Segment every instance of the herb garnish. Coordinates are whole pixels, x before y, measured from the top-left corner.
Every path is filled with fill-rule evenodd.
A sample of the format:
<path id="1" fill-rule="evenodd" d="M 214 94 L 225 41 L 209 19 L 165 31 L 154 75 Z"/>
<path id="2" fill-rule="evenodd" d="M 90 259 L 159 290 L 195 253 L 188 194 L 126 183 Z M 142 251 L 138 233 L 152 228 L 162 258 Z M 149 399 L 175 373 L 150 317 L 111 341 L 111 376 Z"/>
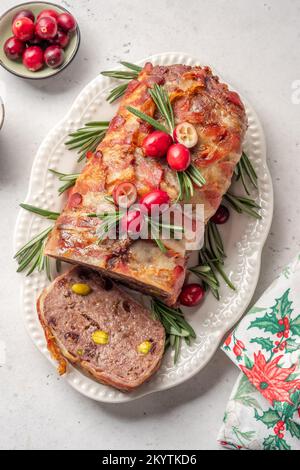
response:
<path id="1" fill-rule="evenodd" d="M 117 71 L 115 70 L 111 71 L 107 71 L 101 72 L 102 75 L 120 80 L 124 80 L 126 82 L 112 89 L 106 99 L 110 103 L 112 103 L 119 98 L 124 95 L 130 80 L 137 78 L 139 74 L 142 69 L 142 67 L 136 65 L 128 62 L 122 61 L 121 64 L 130 71 Z"/>
<path id="2" fill-rule="evenodd" d="M 77 153 L 79 154 L 78 162 L 82 161 L 86 156 L 87 152 L 94 152 L 99 144 L 103 139 L 105 135 L 109 125 L 109 121 L 95 121 L 86 123 L 84 127 L 80 128 L 73 132 L 69 134 L 70 139 L 65 143 L 69 150 L 78 149 Z"/>
<path id="3" fill-rule="evenodd" d="M 47 277 L 51 282 L 50 266 L 50 262 L 48 257 L 44 255 L 44 249 L 47 238 L 53 227 L 51 226 L 45 229 L 34 237 L 22 247 L 17 252 L 14 257 L 17 261 L 19 266 L 18 267 L 17 272 L 21 272 L 28 269 L 26 275 L 29 276 L 36 268 L 40 272 L 45 270 Z M 19 204 L 22 208 L 50 220 L 56 220 L 60 214 L 57 212 L 50 211 L 26 204 Z"/>
<path id="4" fill-rule="evenodd" d="M 97 217 L 103 222 L 100 227 L 100 231 L 98 231 L 99 243 L 101 243 L 109 232 L 111 230 L 118 227 L 120 221 L 126 212 L 118 210 L 113 210 L 115 211 L 100 213 L 89 213 L 87 217 Z M 161 251 L 165 253 L 167 250 L 163 242 L 159 238 L 163 229 L 169 229 L 171 237 L 176 232 L 183 231 L 183 227 L 177 226 L 170 224 L 166 224 L 159 221 L 154 220 L 150 217 L 146 215 L 143 215 L 145 221 L 148 225 L 151 230 L 151 234 L 153 237 L 153 239 Z M 105 199 L 109 202 L 114 203 L 113 199 L 108 197 Z"/>
<path id="5" fill-rule="evenodd" d="M 239 213 L 245 213 L 257 219 L 261 219 L 261 218 L 260 214 L 256 211 L 261 208 L 260 207 L 252 198 L 243 197 L 241 196 L 237 196 L 229 192 L 227 192 L 224 196 L 224 200 L 231 205 L 232 208 Z"/>
<path id="6" fill-rule="evenodd" d="M 53 169 L 49 169 L 49 171 L 58 177 L 59 181 L 61 181 L 65 183 L 63 185 L 59 187 L 58 191 L 59 195 L 63 194 L 66 190 L 75 185 L 76 181 L 80 174 L 81 173 L 68 174 L 59 172 Z"/>
<path id="7" fill-rule="evenodd" d="M 185 319 L 183 313 L 180 308 L 173 308 L 166 305 L 158 298 L 152 299 L 151 305 L 154 318 L 160 321 L 164 327 L 166 332 L 166 348 L 169 344 L 174 350 L 174 364 L 176 364 L 179 356 L 182 339 L 184 338 L 185 342 L 189 345 L 192 339 L 196 339 L 196 334 L 194 330 L 191 326 Z"/>
<path id="8" fill-rule="evenodd" d="M 173 110 L 167 91 L 161 86 L 154 84 L 154 87 L 149 92 L 161 115 L 164 120 L 164 124 L 148 115 L 135 108 L 128 106 L 127 110 L 139 118 L 147 122 L 156 129 L 172 135 L 175 127 L 175 120 Z M 178 200 L 182 200 L 184 199 L 189 200 L 194 194 L 194 185 L 201 187 L 205 184 L 205 179 L 199 170 L 194 164 L 192 164 L 183 172 L 176 172 L 179 186 L 179 191 Z"/>
<path id="9" fill-rule="evenodd" d="M 256 190 L 258 188 L 257 181 L 257 175 L 253 166 L 250 160 L 244 151 L 243 151 L 240 159 L 238 163 L 235 168 L 234 173 L 237 181 L 240 179 L 247 194 L 249 195 L 250 191 L 247 184 L 247 177 Z"/>

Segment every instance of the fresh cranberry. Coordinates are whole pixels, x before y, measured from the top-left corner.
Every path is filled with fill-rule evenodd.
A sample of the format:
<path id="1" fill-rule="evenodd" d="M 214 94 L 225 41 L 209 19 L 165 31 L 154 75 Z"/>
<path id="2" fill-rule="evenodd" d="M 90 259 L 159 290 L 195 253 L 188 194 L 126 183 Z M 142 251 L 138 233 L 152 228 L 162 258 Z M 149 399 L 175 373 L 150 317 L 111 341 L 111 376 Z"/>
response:
<path id="1" fill-rule="evenodd" d="M 276 336 L 279 338 L 282 338 L 283 334 L 283 332 L 278 332 Z"/>
<path id="2" fill-rule="evenodd" d="M 157 189 L 150 192 L 143 196 L 140 201 L 141 206 L 145 208 L 148 213 L 150 213 L 153 206 L 160 206 L 164 204 L 168 204 L 170 199 L 168 194 L 165 191 Z"/>
<path id="3" fill-rule="evenodd" d="M 40 47 L 36 46 L 31 46 L 26 49 L 25 50 L 23 54 L 23 63 L 26 68 L 31 71 L 36 71 L 42 68 L 44 63 L 44 53 L 42 49 Z"/>
<path id="4" fill-rule="evenodd" d="M 42 10 L 37 17 L 37 20 L 44 17 L 51 17 L 57 20 L 59 13 L 56 11 L 52 9 L 44 9 L 46 10 Z"/>
<path id="5" fill-rule="evenodd" d="M 174 170 L 179 172 L 184 171 L 188 168 L 191 162 L 191 159 L 190 152 L 187 147 L 179 143 L 170 146 L 167 153 L 167 161 L 170 168 Z"/>
<path id="6" fill-rule="evenodd" d="M 60 66 L 63 63 L 64 59 L 64 54 L 63 50 L 59 46 L 53 45 L 54 46 L 49 46 L 45 51 L 44 55 L 44 59 L 47 66 L 51 68 L 56 68 Z"/>
<path id="7" fill-rule="evenodd" d="M 68 206 L 72 208 L 74 208 L 81 204 L 82 200 L 82 195 L 80 193 L 76 192 L 71 194 L 70 194 L 68 202 Z"/>
<path id="8" fill-rule="evenodd" d="M 12 23 L 17 19 L 25 17 L 30 19 L 33 23 L 35 20 L 35 19 L 34 15 L 32 11 L 27 9 L 25 9 L 16 13 L 14 17 Z"/>
<path id="9" fill-rule="evenodd" d="M 285 330 L 283 333 L 284 338 L 288 338 L 289 336 L 289 330 Z"/>
<path id="10" fill-rule="evenodd" d="M 49 44 L 47 40 L 42 39 L 36 35 L 31 39 L 31 40 L 27 42 L 27 46 L 38 46 L 42 48 L 44 51 L 49 45 Z"/>
<path id="11" fill-rule="evenodd" d="M 137 191 L 136 187 L 133 183 L 129 182 L 123 182 L 115 186 L 113 193 L 113 198 L 116 205 L 122 208 L 129 208 L 136 201 L 137 197 Z"/>
<path id="12" fill-rule="evenodd" d="M 21 17 L 21 18 L 16 19 L 13 23 L 12 29 L 13 33 L 16 37 L 22 41 L 27 41 L 33 38 L 34 34 L 35 27 L 33 21 L 29 18 L 25 17 Z"/>
<path id="13" fill-rule="evenodd" d="M 51 39 L 55 37 L 57 33 L 58 28 L 57 27 L 57 23 L 55 19 L 51 17 L 42 17 L 37 21 L 35 29 L 36 35 L 43 39 Z"/>
<path id="14" fill-rule="evenodd" d="M 57 45 L 63 48 L 63 49 L 66 48 L 69 43 L 70 39 L 70 38 L 69 34 L 59 29 L 58 30 L 57 34 L 54 38 L 49 40 L 50 44 Z"/>
<path id="15" fill-rule="evenodd" d="M 222 205 L 220 205 L 213 217 L 210 220 L 216 224 L 222 224 L 226 223 L 229 218 L 230 214 L 228 209 L 226 206 Z"/>
<path id="16" fill-rule="evenodd" d="M 132 235 L 138 235 L 140 232 L 142 228 L 143 222 L 143 218 L 140 210 L 130 210 L 126 213 L 125 213 L 121 220 L 120 225 L 121 230 L 123 233 L 127 233 L 127 232 Z"/>
<path id="17" fill-rule="evenodd" d="M 143 149 L 146 156 L 150 157 L 161 158 L 166 154 L 168 149 L 171 145 L 173 141 L 170 135 L 162 131 L 156 130 L 151 133 L 144 139 L 143 144 Z"/>
<path id="18" fill-rule="evenodd" d="M 19 39 L 13 36 L 6 40 L 3 47 L 5 53 L 7 57 L 11 60 L 16 60 L 21 58 L 25 48 L 25 44 Z"/>
<path id="19" fill-rule="evenodd" d="M 63 13 L 58 16 L 57 21 L 58 26 L 67 32 L 71 32 L 75 30 L 77 25 L 75 18 L 70 14 L 68 13 Z"/>
<path id="20" fill-rule="evenodd" d="M 184 286 L 183 287 L 181 293 L 179 297 L 179 300 L 181 304 L 188 307 L 192 307 L 198 305 L 201 301 L 203 298 L 205 294 L 205 292 L 203 288 L 200 284 L 195 283 L 191 283 Z"/>
<path id="21" fill-rule="evenodd" d="M 283 325 L 284 323 L 283 319 L 279 319 L 278 322 L 279 325 Z"/>
<path id="22" fill-rule="evenodd" d="M 193 147 L 197 144 L 198 140 L 198 136 L 196 128 L 191 124 L 187 122 L 182 122 L 176 126 L 174 130 L 173 135 L 175 141 L 184 145 L 188 148 L 192 148 Z"/>

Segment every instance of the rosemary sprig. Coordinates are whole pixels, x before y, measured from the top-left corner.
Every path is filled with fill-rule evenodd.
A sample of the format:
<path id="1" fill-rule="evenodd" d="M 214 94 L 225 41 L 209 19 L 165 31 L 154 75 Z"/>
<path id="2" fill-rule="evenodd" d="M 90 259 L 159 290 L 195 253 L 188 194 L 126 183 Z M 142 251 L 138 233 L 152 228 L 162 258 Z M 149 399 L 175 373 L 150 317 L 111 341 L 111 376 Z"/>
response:
<path id="1" fill-rule="evenodd" d="M 154 84 L 154 86 L 149 93 L 161 115 L 165 122 L 165 124 L 163 124 L 159 121 L 144 113 L 137 109 L 130 106 L 126 108 L 131 113 L 147 122 L 153 127 L 166 133 L 172 135 L 174 128 L 174 115 L 171 103 L 170 102 L 168 94 L 165 89 L 161 86 Z"/>
<path id="2" fill-rule="evenodd" d="M 66 190 L 73 186 L 74 186 L 75 183 L 80 174 L 81 173 L 68 174 L 59 172 L 53 169 L 49 169 L 49 171 L 58 177 L 59 181 L 65 182 L 64 183 L 64 184 L 58 188 L 58 191 L 59 195 L 63 194 Z"/>
<path id="3" fill-rule="evenodd" d="M 121 64 L 130 71 L 107 71 L 101 72 L 102 75 L 120 80 L 125 80 L 125 83 L 119 85 L 111 90 L 106 98 L 109 103 L 112 103 L 119 98 L 124 94 L 126 90 L 130 80 L 137 78 L 139 73 L 142 69 L 142 67 L 136 65 L 129 62 L 122 61 Z"/>
<path id="4" fill-rule="evenodd" d="M 190 268 L 189 271 L 193 273 L 201 280 L 205 290 L 210 289 L 215 297 L 219 300 L 219 294 L 218 290 L 220 285 L 218 280 L 216 277 L 214 272 L 208 264 L 203 264 L 205 265 L 201 265 L 194 267 L 196 268 Z"/>
<path id="5" fill-rule="evenodd" d="M 132 63 L 126 61 L 122 61 L 119 63 L 125 67 L 131 70 L 136 72 L 137 74 L 137 75 L 142 71 L 142 67 Z"/>
<path id="6" fill-rule="evenodd" d="M 164 124 L 148 115 L 133 107 L 129 106 L 127 110 L 139 118 L 149 123 L 153 127 L 158 130 L 160 130 L 171 135 L 172 136 L 175 124 L 175 120 L 173 110 L 167 91 L 161 86 L 155 84 L 153 88 L 150 90 L 150 94 L 165 122 Z M 179 191 L 178 200 L 182 200 L 184 199 L 188 200 L 194 195 L 194 185 L 201 187 L 206 183 L 205 179 L 197 167 L 193 163 L 183 172 L 177 172 L 177 176 L 179 187 Z"/>
<path id="7" fill-rule="evenodd" d="M 153 88 L 150 91 L 150 95 L 157 107 L 162 117 L 165 119 L 169 133 L 172 134 L 175 126 L 175 122 L 173 110 L 167 91 L 163 87 L 158 85 L 155 83 Z"/>
<path id="8" fill-rule="evenodd" d="M 102 75 L 108 77 L 114 78 L 120 80 L 131 80 L 137 77 L 137 72 L 135 71 L 124 71 L 113 70 L 109 71 L 105 71 L 101 72 Z"/>
<path id="9" fill-rule="evenodd" d="M 186 321 L 182 312 L 180 308 L 173 308 L 166 305 L 159 299 L 155 298 L 156 299 L 152 299 L 152 303 L 151 305 L 154 318 L 160 321 L 165 328 L 166 336 L 166 343 L 171 345 L 174 350 L 174 364 L 176 364 L 179 356 L 181 344 L 183 338 L 189 346 L 191 340 L 196 338 L 196 334 L 194 330 L 190 324 Z"/>
<path id="10" fill-rule="evenodd" d="M 119 85 L 110 91 L 106 99 L 110 104 L 117 100 L 118 99 L 123 96 L 128 86 L 128 83 L 130 82 L 126 82 L 126 83 Z"/>
<path id="11" fill-rule="evenodd" d="M 204 246 L 199 252 L 199 265 L 190 269 L 190 271 L 196 275 L 202 282 L 205 289 L 210 289 L 213 295 L 219 300 L 220 297 L 219 292 L 219 287 L 220 285 L 217 277 L 217 273 L 221 276 L 227 285 L 234 291 L 235 287 L 226 274 L 223 269 L 224 261 L 226 255 L 223 244 L 222 239 L 216 224 L 209 220 L 205 228 L 204 241 Z"/>
<path id="12" fill-rule="evenodd" d="M 242 155 L 240 160 L 235 168 L 235 176 L 237 181 L 240 179 L 247 194 L 249 195 L 250 193 L 249 186 L 248 188 L 247 182 L 247 178 L 253 186 L 257 189 L 258 188 L 257 181 L 257 175 L 253 166 L 250 160 L 245 152 L 243 150 Z"/>
<path id="13" fill-rule="evenodd" d="M 194 184 L 199 187 L 203 186 L 206 182 L 199 170 L 194 164 L 190 164 L 187 170 L 183 172 L 177 172 L 177 177 L 179 186 L 179 190 L 178 199 L 180 201 L 184 199 L 188 200 L 192 198 L 194 194 Z"/>
<path id="14" fill-rule="evenodd" d="M 166 133 L 169 133 L 169 129 L 161 123 L 158 121 L 137 109 L 130 106 L 129 105 L 126 109 L 137 117 L 147 122 L 153 127 L 158 130 L 160 130 Z"/>
<path id="15" fill-rule="evenodd" d="M 39 208 L 28 204 L 22 203 L 19 206 L 26 210 L 30 212 L 34 213 L 50 220 L 55 220 L 59 217 L 60 213 L 59 212 L 55 212 Z"/>
<path id="16" fill-rule="evenodd" d="M 237 196 L 229 192 L 227 192 L 224 196 L 224 200 L 231 205 L 232 208 L 239 213 L 245 213 L 257 219 L 261 219 L 261 218 L 260 214 L 256 211 L 260 209 L 260 207 L 253 199 L 245 197 L 239 196 Z"/>
<path id="17" fill-rule="evenodd" d="M 103 221 L 99 235 L 99 242 L 101 243 L 105 237 L 112 228 L 117 228 L 122 217 L 124 216 L 125 212 L 123 211 L 115 210 L 117 211 L 98 213 L 89 213 L 87 217 L 96 217 Z M 161 223 L 160 221 L 152 220 L 151 217 L 144 215 L 144 219 L 150 228 L 153 239 L 162 252 L 165 253 L 167 250 L 164 244 L 160 239 L 161 231 L 165 229 L 169 230 L 170 234 L 174 236 L 175 233 L 179 231 L 183 232 L 183 227 L 170 224 Z M 114 202 L 110 195 L 104 198 L 109 202 Z"/>
<path id="18" fill-rule="evenodd" d="M 51 282 L 50 265 L 49 258 L 44 255 L 44 247 L 48 236 L 52 229 L 52 225 L 34 237 L 22 247 L 18 251 L 14 256 L 18 263 L 18 267 L 17 272 L 21 272 L 27 269 L 26 275 L 29 276 L 37 268 L 39 272 L 45 270 L 48 278 Z M 27 204 L 19 204 L 22 208 L 50 220 L 56 220 L 60 214 L 58 212 L 54 212 L 43 209 Z"/>
<path id="19" fill-rule="evenodd" d="M 99 144 L 103 139 L 105 135 L 109 125 L 109 121 L 95 121 L 86 123 L 84 127 L 80 128 L 73 132 L 69 134 L 70 139 L 65 143 L 69 150 L 73 150 L 76 149 L 79 156 L 78 158 L 78 162 L 84 159 L 87 152 L 94 152 Z"/>
<path id="20" fill-rule="evenodd" d="M 118 226 L 120 220 L 123 216 L 125 212 L 118 211 L 117 209 L 117 211 L 98 213 L 91 213 L 87 214 L 89 218 L 90 217 L 95 217 L 99 218 L 102 222 L 102 223 L 98 230 L 97 234 L 99 239 L 99 243 L 101 243 L 105 238 L 109 231 Z"/>
<path id="21" fill-rule="evenodd" d="M 224 264 L 224 259 L 226 256 L 224 249 L 222 240 L 216 224 L 210 221 L 206 225 L 204 237 L 204 242 L 205 248 L 212 254 L 212 259 L 216 260 L 219 264 Z"/>
<path id="22" fill-rule="evenodd" d="M 151 235 L 159 248 L 163 253 L 167 252 L 167 250 L 162 240 L 160 239 L 161 233 L 164 230 L 168 230 L 170 236 L 175 238 L 176 231 L 177 232 L 183 232 L 183 229 L 184 230 L 182 226 L 176 226 L 172 224 L 167 224 L 159 222 L 161 221 L 152 220 L 152 218 L 145 215 L 145 219 L 148 224 L 151 231 Z"/>
<path id="23" fill-rule="evenodd" d="M 51 225 L 33 238 L 20 249 L 14 256 L 18 263 L 18 267 L 17 272 L 22 272 L 28 268 L 26 275 L 29 276 L 37 267 L 39 272 L 45 268 L 48 279 L 51 280 L 50 271 L 50 266 L 48 257 L 44 256 L 44 246 L 47 238 L 52 229 Z"/>

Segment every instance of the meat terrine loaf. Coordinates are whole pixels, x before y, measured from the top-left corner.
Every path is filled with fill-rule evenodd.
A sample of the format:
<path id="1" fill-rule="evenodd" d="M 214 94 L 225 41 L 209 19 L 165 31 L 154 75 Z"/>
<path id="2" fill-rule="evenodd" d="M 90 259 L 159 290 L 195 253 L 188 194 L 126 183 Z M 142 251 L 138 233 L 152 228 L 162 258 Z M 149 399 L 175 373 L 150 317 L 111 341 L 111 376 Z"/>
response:
<path id="1" fill-rule="evenodd" d="M 186 254 L 179 243 L 172 246 L 163 254 L 152 240 L 107 240 L 98 244 L 97 229 L 102 221 L 86 216 L 92 212 L 104 212 L 108 210 L 106 196 L 111 195 L 116 185 L 126 181 L 134 182 L 139 198 L 156 188 L 166 191 L 172 201 L 176 201 L 179 194 L 179 187 L 176 173 L 170 169 L 163 158 L 159 160 L 145 156 L 142 145 L 144 138 L 152 131 L 151 126 L 128 111 L 127 107 L 131 106 L 152 117 L 159 118 L 155 104 L 149 93 L 155 82 L 162 85 L 168 93 L 173 110 L 176 124 L 186 121 L 194 125 L 198 135 L 198 143 L 191 151 L 192 163 L 200 170 L 206 181 L 202 187 L 196 187 L 190 203 L 204 204 L 205 223 L 214 214 L 230 184 L 233 171 L 241 156 L 241 147 L 247 124 L 245 109 L 237 93 L 229 90 L 227 85 L 221 83 L 208 67 L 176 65 L 154 67 L 149 63 L 144 66 L 137 79 L 130 82 L 116 115 L 112 120 L 106 135 L 94 155 L 89 158 L 70 195 L 66 206 L 49 237 L 44 254 L 72 263 L 88 265 L 122 281 L 135 288 L 160 297 L 169 305 L 175 304 L 186 274 Z"/>
<path id="2" fill-rule="evenodd" d="M 152 318 L 149 311 L 113 284 L 111 280 L 104 278 L 96 272 L 82 267 L 74 267 L 66 273 L 55 279 L 55 281 L 42 292 L 37 302 L 38 315 L 46 336 L 48 348 L 54 358 L 58 361 L 60 374 L 66 373 L 67 359 L 88 372 L 98 381 L 125 391 L 133 390 L 141 385 L 152 376 L 159 367 L 164 350 L 165 340 L 165 334 L 164 329 L 160 323 Z"/>

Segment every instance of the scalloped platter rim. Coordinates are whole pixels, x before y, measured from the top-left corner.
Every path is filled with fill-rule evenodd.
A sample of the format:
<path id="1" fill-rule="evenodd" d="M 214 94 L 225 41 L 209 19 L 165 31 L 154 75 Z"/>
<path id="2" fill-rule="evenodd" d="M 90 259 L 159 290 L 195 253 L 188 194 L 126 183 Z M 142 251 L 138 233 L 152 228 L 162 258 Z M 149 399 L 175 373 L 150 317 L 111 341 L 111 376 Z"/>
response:
<path id="1" fill-rule="evenodd" d="M 258 220 L 231 212 L 230 221 L 221 229 L 227 255 L 225 270 L 236 287 L 235 292 L 226 286 L 221 286 L 221 299 L 218 303 L 210 293 L 200 307 L 186 310 L 185 315 L 197 332 L 197 338 L 191 346 L 183 345 L 178 363 L 173 366 L 173 353 L 169 350 L 165 355 L 160 370 L 150 381 L 135 391 L 127 394 L 98 383 L 90 377 L 71 365 L 65 377 L 68 383 L 80 393 L 90 398 L 101 402 L 118 403 L 130 401 L 152 393 L 168 389 L 186 381 L 202 369 L 210 360 L 224 335 L 237 321 L 245 311 L 255 290 L 260 270 L 261 252 L 271 225 L 273 210 L 273 192 L 272 183 L 266 160 L 266 147 L 264 135 L 260 122 L 253 108 L 243 96 L 249 125 L 243 147 L 251 159 L 258 176 L 259 192 L 252 195 L 261 206 L 262 219 Z M 48 168 L 74 173 L 76 164 L 76 155 L 66 149 L 64 143 L 69 133 L 91 120 L 106 120 L 113 116 L 116 106 L 109 105 L 104 98 L 115 83 L 113 79 L 99 75 L 84 88 L 65 117 L 48 135 L 41 144 L 33 164 L 26 202 L 53 210 L 61 210 L 63 200 L 57 196 L 58 182 Z M 38 293 L 49 283 L 44 273 L 35 273 L 29 278 L 24 276 L 22 280 L 21 299 L 23 315 L 27 331 L 37 348 L 55 365 L 48 352 L 44 335 L 36 314 L 35 303 Z M 23 210 L 19 212 L 15 230 L 14 245 L 15 251 L 26 243 L 29 239 L 50 223 Z M 141 64 L 150 61 L 154 64 L 162 64 L 183 63 L 189 65 L 201 65 L 201 61 L 186 54 L 177 52 L 157 54 L 136 63 Z"/>

